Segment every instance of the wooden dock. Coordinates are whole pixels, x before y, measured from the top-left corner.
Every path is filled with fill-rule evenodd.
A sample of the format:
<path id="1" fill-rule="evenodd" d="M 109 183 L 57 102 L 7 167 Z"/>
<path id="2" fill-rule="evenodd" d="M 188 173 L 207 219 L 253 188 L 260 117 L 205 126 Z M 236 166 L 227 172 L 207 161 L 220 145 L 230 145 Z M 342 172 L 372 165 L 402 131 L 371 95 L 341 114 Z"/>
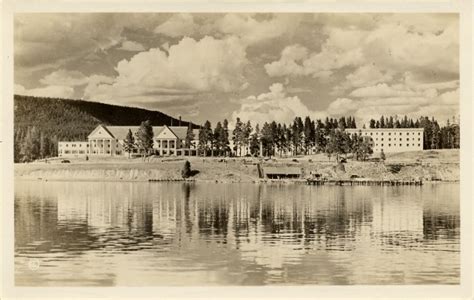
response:
<path id="1" fill-rule="evenodd" d="M 410 185 L 419 186 L 423 185 L 422 180 L 387 180 L 365 179 L 345 179 L 341 180 L 337 179 L 307 179 L 307 185 L 341 185 L 339 186 L 347 185 L 354 186 L 352 185 L 373 186 L 401 186 Z"/>
<path id="2" fill-rule="evenodd" d="M 193 182 L 196 180 L 192 179 L 184 179 L 174 178 L 171 178 L 167 179 L 148 179 L 148 182 Z"/>

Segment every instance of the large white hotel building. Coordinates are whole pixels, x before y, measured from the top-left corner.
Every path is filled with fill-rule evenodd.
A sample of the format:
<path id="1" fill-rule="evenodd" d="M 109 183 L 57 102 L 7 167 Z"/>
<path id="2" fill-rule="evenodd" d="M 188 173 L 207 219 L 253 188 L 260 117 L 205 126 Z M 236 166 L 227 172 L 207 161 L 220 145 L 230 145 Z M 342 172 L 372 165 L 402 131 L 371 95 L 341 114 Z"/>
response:
<path id="1" fill-rule="evenodd" d="M 359 135 L 370 140 L 374 153 L 382 152 L 399 152 L 423 150 L 423 142 L 424 128 L 370 128 L 368 129 L 346 129 L 346 132 L 352 135 Z"/>

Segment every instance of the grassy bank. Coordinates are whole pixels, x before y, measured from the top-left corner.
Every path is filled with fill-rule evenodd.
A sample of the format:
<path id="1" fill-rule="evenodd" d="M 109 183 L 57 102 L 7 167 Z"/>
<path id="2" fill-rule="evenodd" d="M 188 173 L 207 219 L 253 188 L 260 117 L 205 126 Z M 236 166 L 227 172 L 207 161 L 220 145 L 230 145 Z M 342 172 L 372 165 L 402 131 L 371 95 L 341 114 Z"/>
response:
<path id="1" fill-rule="evenodd" d="M 304 178 L 309 176 L 310 172 L 318 173 L 327 178 L 334 179 L 348 179 L 352 176 L 376 179 L 415 179 L 447 181 L 459 181 L 459 150 L 431 150 L 429 151 L 422 151 L 387 154 L 386 162 L 362 162 L 347 160 L 342 171 L 333 160 L 329 160 L 325 155 L 316 155 L 286 158 L 276 158 L 263 161 L 256 158 L 208 158 L 192 157 L 188 158 L 195 173 L 192 179 L 199 181 L 239 182 L 259 182 L 256 164 L 260 162 L 264 166 L 288 166 L 302 168 Z M 145 161 L 139 158 L 129 159 L 123 158 L 91 159 L 87 161 L 83 159 L 70 159 L 71 163 L 63 164 L 59 159 L 32 163 L 15 165 L 15 177 L 26 179 L 59 180 L 121 180 L 128 181 L 167 180 L 180 179 L 183 165 L 185 160 L 176 158 L 151 158 Z"/>

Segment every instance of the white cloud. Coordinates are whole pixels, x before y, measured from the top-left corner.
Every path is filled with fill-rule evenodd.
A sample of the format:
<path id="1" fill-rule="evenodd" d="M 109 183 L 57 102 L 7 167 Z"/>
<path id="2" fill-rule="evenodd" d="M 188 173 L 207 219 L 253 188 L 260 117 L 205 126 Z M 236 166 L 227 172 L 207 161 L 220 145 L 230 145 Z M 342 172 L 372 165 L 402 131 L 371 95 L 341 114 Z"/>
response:
<path id="1" fill-rule="evenodd" d="M 413 91 L 408 89 L 403 86 L 396 87 L 394 86 L 389 86 L 383 82 L 382 84 L 378 84 L 374 86 L 360 88 L 353 90 L 350 94 L 350 96 L 359 98 L 380 97 L 380 98 L 387 97 L 413 97 L 418 95 Z"/>
<path id="2" fill-rule="evenodd" d="M 151 49 L 145 52 L 138 53 L 129 60 L 121 60 L 116 67 L 118 75 L 111 84 L 92 84 L 86 89 L 85 98 L 105 100 L 112 99 L 119 101 L 159 101 L 159 94 L 183 94 L 213 92 L 228 92 L 239 91 L 248 85 L 243 75 L 244 69 L 248 62 L 246 56 L 245 50 L 236 37 L 219 40 L 208 36 L 198 41 L 191 38 L 183 38 L 178 44 L 170 46 L 167 53 L 157 48 Z"/>
<path id="3" fill-rule="evenodd" d="M 139 43 L 134 41 L 124 40 L 121 45 L 118 49 L 126 51 L 135 52 L 140 52 L 145 50 L 144 46 L 143 45 Z"/>
<path id="4" fill-rule="evenodd" d="M 332 102 L 331 102 L 326 111 L 328 115 L 335 116 L 347 116 L 352 115 L 360 108 L 358 103 L 355 101 L 351 99 L 345 98 L 339 98 Z"/>
<path id="5" fill-rule="evenodd" d="M 297 96 L 288 96 L 283 85 L 280 83 L 275 83 L 270 86 L 270 92 L 261 94 L 257 96 L 251 96 L 241 100 L 241 106 L 237 111 L 233 112 L 231 119 L 234 120 L 238 117 L 245 121 L 249 120 L 261 124 L 268 122 L 275 121 L 290 124 L 297 116 L 302 117 L 306 116 L 317 117 L 321 117 L 318 113 L 310 110 L 308 108 Z"/>
<path id="6" fill-rule="evenodd" d="M 347 90 L 353 88 L 358 88 L 362 87 L 375 85 L 379 83 L 389 82 L 393 80 L 393 72 L 389 70 L 381 70 L 372 64 L 367 64 L 359 67 L 352 72 L 345 76 L 346 80 L 339 84 L 333 87 L 332 94 L 339 95 L 343 93 Z"/>
<path id="7" fill-rule="evenodd" d="M 306 59 L 308 55 L 308 49 L 300 45 L 296 44 L 296 45 L 287 46 L 282 51 L 280 60 L 264 65 L 266 71 L 269 76 L 273 77 L 291 75 L 304 75 L 304 67 L 300 64 L 302 60 Z"/>
<path id="8" fill-rule="evenodd" d="M 39 88 L 29 89 L 25 89 L 22 85 L 16 84 L 15 87 L 15 94 L 29 96 L 43 97 L 60 98 L 71 98 L 74 94 L 74 90 L 72 87 L 64 86 L 55 86 L 53 85 Z"/>
<path id="9" fill-rule="evenodd" d="M 87 84 L 88 80 L 86 76 L 82 72 L 60 69 L 60 70 L 52 72 L 41 79 L 40 82 L 45 85 L 58 86 L 78 86 L 82 85 Z"/>
<path id="10" fill-rule="evenodd" d="M 330 76 L 336 71 L 345 68 L 355 68 L 375 64 L 379 70 L 390 70 L 389 76 L 411 70 L 420 72 L 429 71 L 436 71 L 453 75 L 458 73 L 459 53 L 459 46 L 458 23 L 456 18 L 445 20 L 442 27 L 438 24 L 422 26 L 419 22 L 414 25 L 389 18 L 380 18 L 375 22 L 373 30 L 363 30 L 355 26 L 343 27 L 324 26 L 323 31 L 328 35 L 320 50 L 311 53 L 300 62 L 294 58 L 286 56 L 282 53 L 280 59 L 265 66 L 268 75 L 273 77 L 280 76 L 311 76 L 316 78 Z M 434 20 L 437 18 L 424 18 L 424 20 Z M 415 30 L 425 30 L 420 32 Z M 360 82 L 357 86 L 362 86 Z"/>
<path id="11" fill-rule="evenodd" d="M 265 40 L 271 39 L 280 36 L 285 33 L 290 32 L 298 28 L 299 22 L 299 18 L 295 15 L 277 14 L 272 16 L 268 19 L 258 20 L 249 14 L 237 14 L 229 13 L 216 21 L 213 27 L 218 31 L 222 33 L 238 36 L 244 44 L 249 45 Z"/>
<path id="12" fill-rule="evenodd" d="M 166 21 L 155 28 L 153 32 L 166 35 L 172 37 L 190 36 L 194 33 L 197 26 L 194 22 L 194 19 L 192 15 L 187 13 L 177 13 L 179 14 L 174 14 Z"/>

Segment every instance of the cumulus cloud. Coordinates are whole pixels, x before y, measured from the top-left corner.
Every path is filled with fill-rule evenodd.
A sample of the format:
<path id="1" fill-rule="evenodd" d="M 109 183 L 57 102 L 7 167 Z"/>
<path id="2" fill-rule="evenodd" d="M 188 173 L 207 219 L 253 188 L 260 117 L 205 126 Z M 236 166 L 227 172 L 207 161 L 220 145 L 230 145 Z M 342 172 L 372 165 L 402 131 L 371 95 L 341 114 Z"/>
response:
<path id="1" fill-rule="evenodd" d="M 321 117 L 318 113 L 310 110 L 297 96 L 288 96 L 282 83 L 274 83 L 269 88 L 270 92 L 261 94 L 257 96 L 250 96 L 241 100 L 241 106 L 238 110 L 233 112 L 231 120 L 234 120 L 238 117 L 245 121 L 249 120 L 261 124 L 265 122 L 270 122 L 274 120 L 278 122 L 289 123 L 293 121 L 296 116 L 302 117 L 309 115 L 313 117 Z"/>
<path id="2" fill-rule="evenodd" d="M 213 28 L 219 32 L 230 35 L 238 36 L 244 44 L 251 45 L 260 41 L 267 40 L 280 36 L 285 33 L 291 32 L 297 29 L 299 25 L 299 16 L 283 14 L 276 14 L 262 20 L 257 20 L 252 14 L 235 14 L 227 14 L 220 18 L 214 23 Z"/>
<path id="3" fill-rule="evenodd" d="M 194 19 L 192 15 L 188 13 L 177 13 L 179 14 L 174 14 L 166 21 L 155 28 L 153 32 L 163 34 L 167 36 L 173 37 L 190 36 L 194 34 L 196 27 L 197 29 L 197 24 L 194 23 Z"/>
<path id="4" fill-rule="evenodd" d="M 119 75 L 109 84 L 92 84 L 86 88 L 85 97 L 93 99 L 112 99 L 120 101 L 159 101 L 159 95 L 203 93 L 210 92 L 228 92 L 239 91 L 247 86 L 243 71 L 248 62 L 245 50 L 235 37 L 220 40 L 207 36 L 200 40 L 195 40 L 191 38 L 183 38 L 178 44 L 170 46 L 167 53 L 158 48 L 154 48 L 137 54 L 129 60 L 123 60 L 118 63 L 115 69 Z"/>
<path id="5" fill-rule="evenodd" d="M 68 70 L 60 69 L 49 74 L 43 77 L 40 81 L 43 85 L 62 86 L 78 86 L 86 84 L 88 82 L 88 78 L 81 72 L 77 71 L 72 71 Z"/>
<path id="6" fill-rule="evenodd" d="M 280 60 L 264 65 L 266 71 L 269 76 L 273 77 L 291 75 L 304 75 L 304 69 L 302 65 L 301 66 L 301 61 L 307 58 L 309 50 L 307 48 L 297 44 L 285 47 L 281 53 L 281 57 Z"/>
<path id="7" fill-rule="evenodd" d="M 121 45 L 118 49 L 126 51 L 135 52 L 140 52 L 145 50 L 145 47 L 141 44 L 137 42 L 134 41 L 124 40 Z"/>
<path id="8" fill-rule="evenodd" d="M 384 83 L 382 84 L 378 84 L 374 86 L 359 88 L 354 90 L 350 93 L 350 97 L 351 96 L 359 98 L 378 97 L 413 97 L 418 95 L 413 91 L 405 88 L 405 86 L 390 86 Z"/>
<path id="9" fill-rule="evenodd" d="M 350 98 L 341 98 L 336 100 L 330 104 L 327 110 L 328 114 L 335 115 L 353 115 L 358 119 L 359 123 L 366 123 L 372 118 L 377 119 L 382 115 L 396 115 L 400 116 L 407 115 L 414 118 L 418 118 L 421 116 L 433 116 L 441 121 L 445 120 L 459 113 L 459 88 L 439 94 L 438 90 L 434 89 L 430 87 L 437 85 L 434 83 L 426 86 L 430 88 L 422 90 L 410 90 L 405 86 L 403 91 L 400 86 L 393 87 L 381 84 L 368 88 L 361 89 L 356 94 L 360 97 Z"/>
<path id="10" fill-rule="evenodd" d="M 428 29 L 417 22 L 415 26 L 407 22 L 401 22 L 388 18 L 379 18 L 373 22 L 371 30 L 367 30 L 356 27 L 337 27 L 325 26 L 324 31 L 327 37 L 320 50 L 311 52 L 303 60 L 301 57 L 295 58 L 285 55 L 287 49 L 294 46 L 288 46 L 282 53 L 279 60 L 265 65 L 267 73 L 270 77 L 285 76 L 295 76 L 308 75 L 314 77 L 323 77 L 332 75 L 334 71 L 346 68 L 357 68 L 374 64 L 378 66 L 380 70 L 392 70 L 392 72 L 403 72 L 410 69 L 422 72 L 429 70 L 452 74 L 458 74 L 458 54 L 459 48 L 458 23 L 456 17 L 444 22 L 442 30 L 433 30 L 441 26 L 433 26 Z M 358 72 L 370 71 L 364 75 L 377 75 L 372 70 L 359 68 Z"/>
<path id="11" fill-rule="evenodd" d="M 384 83 L 392 81 L 394 77 L 394 72 L 390 70 L 382 70 L 377 67 L 373 64 L 367 64 L 359 67 L 352 72 L 345 76 L 345 81 L 337 85 L 332 88 L 332 94 L 338 95 L 343 93 L 349 89 L 375 85 L 379 83 Z"/>
<path id="12" fill-rule="evenodd" d="M 53 85 L 39 88 L 27 89 L 22 86 L 23 85 L 16 84 L 14 90 L 15 94 L 29 96 L 45 97 L 58 98 L 71 98 L 74 94 L 74 90 L 72 87 L 64 86 L 55 86 Z"/>

